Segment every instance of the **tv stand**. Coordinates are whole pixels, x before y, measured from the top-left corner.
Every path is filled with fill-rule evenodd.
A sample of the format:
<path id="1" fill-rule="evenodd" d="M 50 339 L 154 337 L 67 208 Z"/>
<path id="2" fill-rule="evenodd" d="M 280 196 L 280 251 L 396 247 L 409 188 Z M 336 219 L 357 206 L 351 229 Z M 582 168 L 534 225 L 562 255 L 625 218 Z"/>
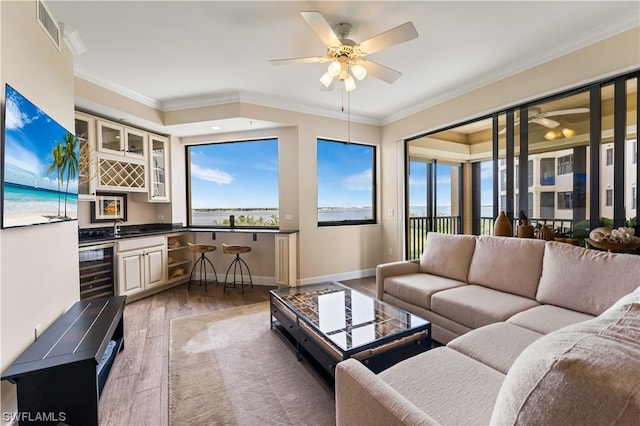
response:
<path id="1" fill-rule="evenodd" d="M 4 373 L 1 378 L 17 384 L 18 418 L 20 425 L 33 423 L 44 424 L 98 425 L 98 401 L 116 354 L 123 349 L 124 341 L 123 314 L 126 296 L 115 296 L 77 302 L 48 328 L 44 334 L 21 355 Z"/>

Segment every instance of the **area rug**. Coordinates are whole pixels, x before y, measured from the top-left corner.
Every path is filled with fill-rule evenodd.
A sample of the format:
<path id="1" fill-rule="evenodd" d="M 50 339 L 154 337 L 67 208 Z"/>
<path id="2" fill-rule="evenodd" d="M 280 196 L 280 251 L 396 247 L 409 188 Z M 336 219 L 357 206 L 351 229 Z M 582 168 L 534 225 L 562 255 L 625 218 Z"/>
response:
<path id="1" fill-rule="evenodd" d="M 270 327 L 269 302 L 250 305 L 192 316 L 172 319 L 170 330 L 169 367 L 169 425 L 335 425 L 335 405 L 332 392 L 320 380 L 305 362 L 297 362 L 294 350 Z"/>

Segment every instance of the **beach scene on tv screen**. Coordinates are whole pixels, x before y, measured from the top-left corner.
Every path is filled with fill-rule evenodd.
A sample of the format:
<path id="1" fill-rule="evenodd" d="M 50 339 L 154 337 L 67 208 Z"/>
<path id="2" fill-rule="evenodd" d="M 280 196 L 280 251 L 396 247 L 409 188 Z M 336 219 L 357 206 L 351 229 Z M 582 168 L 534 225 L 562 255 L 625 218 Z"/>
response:
<path id="1" fill-rule="evenodd" d="M 5 114 L 2 227 L 3 228 L 73 220 L 77 219 L 78 191 L 79 143 L 73 134 L 67 130 L 10 86 L 6 85 Z"/>

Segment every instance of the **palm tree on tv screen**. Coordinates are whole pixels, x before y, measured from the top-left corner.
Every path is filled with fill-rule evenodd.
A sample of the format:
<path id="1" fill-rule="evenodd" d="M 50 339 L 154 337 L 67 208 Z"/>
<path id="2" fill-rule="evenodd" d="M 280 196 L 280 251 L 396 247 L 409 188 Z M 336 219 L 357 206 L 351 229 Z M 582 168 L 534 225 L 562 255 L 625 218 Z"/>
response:
<path id="1" fill-rule="evenodd" d="M 58 142 L 52 149 L 53 160 L 47 172 L 47 174 L 57 170 L 58 180 L 57 178 L 58 194 L 58 209 L 57 214 L 60 218 L 60 200 L 61 194 L 60 188 L 63 180 L 64 166 L 64 152 L 65 150 L 61 142 Z M 65 208 L 66 211 L 66 205 Z"/>
<path id="2" fill-rule="evenodd" d="M 64 144 L 62 156 L 62 170 L 66 169 L 67 175 L 65 191 L 65 199 L 64 216 L 67 217 L 67 203 L 69 182 L 71 179 L 76 177 L 79 166 L 79 161 L 77 152 L 78 150 L 78 140 L 74 135 L 68 132 L 64 137 Z"/>

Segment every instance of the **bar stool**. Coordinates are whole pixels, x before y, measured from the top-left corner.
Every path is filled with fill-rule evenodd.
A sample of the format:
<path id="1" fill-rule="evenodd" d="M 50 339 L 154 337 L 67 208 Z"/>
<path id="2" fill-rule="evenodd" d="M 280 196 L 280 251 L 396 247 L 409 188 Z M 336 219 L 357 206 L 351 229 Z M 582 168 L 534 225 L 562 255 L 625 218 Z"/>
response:
<path id="1" fill-rule="evenodd" d="M 242 290 L 242 294 L 244 294 L 244 287 L 250 285 L 253 289 L 253 284 L 251 274 L 247 264 L 240 256 L 240 254 L 250 252 L 252 249 L 248 246 L 231 245 L 223 244 L 223 254 L 234 254 L 235 258 L 228 267 L 225 278 L 223 293 L 227 290 L 225 289 L 231 287 L 235 288 L 236 284 L 240 284 Z M 229 283 L 228 276 L 230 271 L 233 266 L 233 281 Z M 244 282 L 244 273 L 246 272 L 250 278 L 248 282 Z M 237 278 L 237 274 L 239 268 L 240 281 Z"/>
<path id="2" fill-rule="evenodd" d="M 188 248 L 191 253 L 200 253 L 200 257 L 195 262 L 191 270 L 188 287 L 189 291 L 192 281 L 192 277 L 195 269 L 199 266 L 199 285 L 205 285 L 205 291 L 207 291 L 207 262 L 213 270 L 216 286 L 218 283 L 217 274 L 215 268 L 210 260 L 205 255 L 205 253 L 216 251 L 216 246 L 214 245 L 198 244 L 188 243 Z M 204 274 L 204 280 L 202 279 Z"/>

